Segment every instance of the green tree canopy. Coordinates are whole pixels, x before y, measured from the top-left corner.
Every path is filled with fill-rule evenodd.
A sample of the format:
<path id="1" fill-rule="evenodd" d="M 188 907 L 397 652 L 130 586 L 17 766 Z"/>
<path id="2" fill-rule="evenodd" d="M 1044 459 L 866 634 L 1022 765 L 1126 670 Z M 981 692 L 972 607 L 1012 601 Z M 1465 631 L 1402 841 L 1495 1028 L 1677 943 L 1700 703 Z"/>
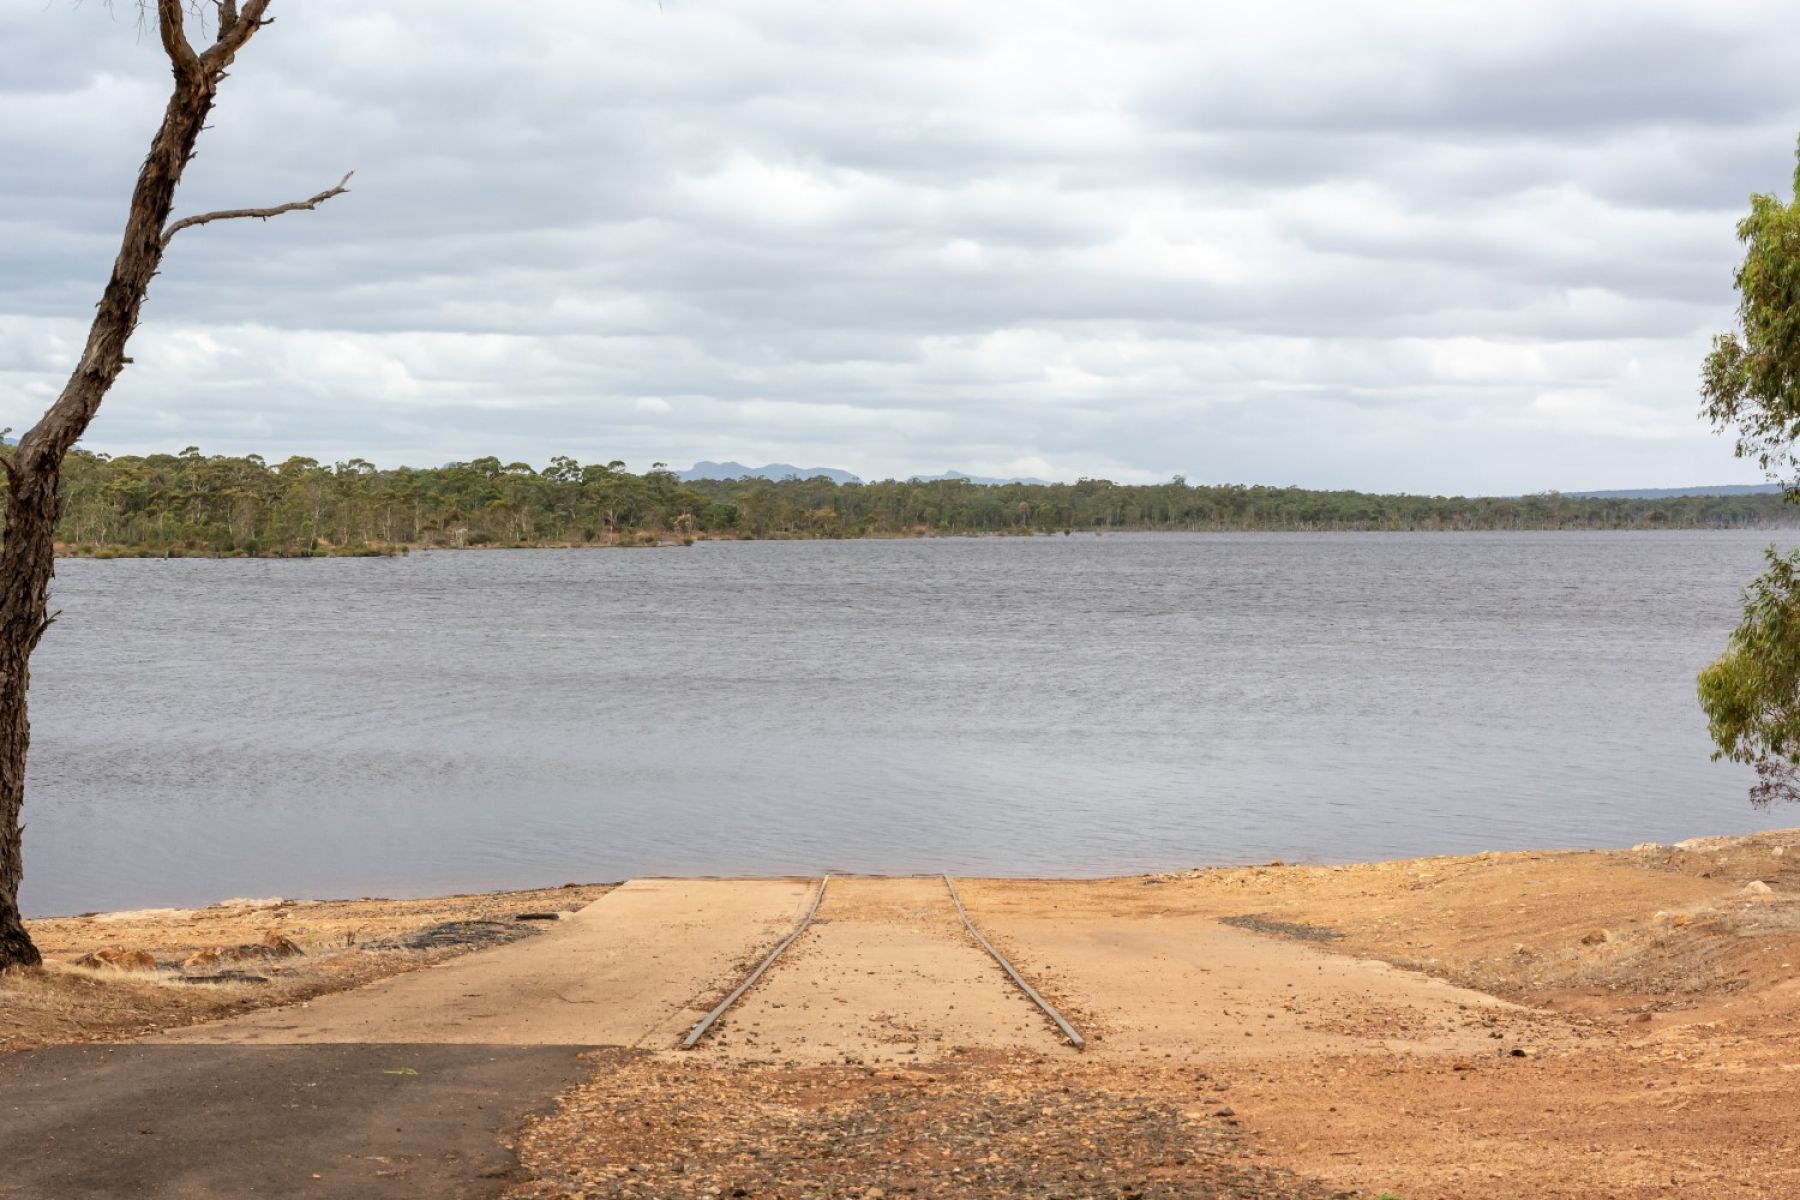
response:
<path id="1" fill-rule="evenodd" d="M 1784 555 L 1771 548 L 1767 553 L 1769 568 L 1745 590 L 1743 621 L 1732 634 L 1726 652 L 1701 672 L 1697 681 L 1700 699 L 1716 748 L 1713 758 L 1755 764 L 1760 778 L 1751 795 L 1758 804 L 1800 797 L 1800 650 L 1800 550 Z"/>
<path id="2" fill-rule="evenodd" d="M 1800 761 L 1800 550 L 1783 555 L 1771 547 L 1766 553 L 1769 568 L 1744 591 L 1744 619 L 1730 637 L 1726 652 L 1699 675 L 1700 694 L 1716 746 L 1715 756 L 1745 763 L 1772 756 Z"/>
<path id="3" fill-rule="evenodd" d="M 1703 370 L 1704 415 L 1719 429 L 1736 428 L 1736 456 L 1755 459 L 1763 469 L 1782 479 L 1792 495 L 1800 486 L 1800 456 L 1796 456 L 1796 442 L 1800 437 L 1800 152 L 1797 148 L 1793 199 L 1786 203 L 1771 194 L 1754 194 L 1736 233 L 1747 249 L 1736 274 L 1738 331 L 1716 335 Z"/>
<path id="4" fill-rule="evenodd" d="M 1703 369 L 1704 414 L 1718 429 L 1735 428 L 1737 456 L 1755 459 L 1763 469 L 1783 482 L 1789 499 L 1800 499 L 1800 326 L 1800 151 L 1797 147 L 1793 199 L 1785 203 L 1773 195 L 1755 194 L 1737 232 L 1746 253 L 1736 272 L 1738 330 L 1716 336 Z M 1698 676 L 1699 697 L 1719 757 L 1755 765 L 1759 778 L 1751 797 L 1758 803 L 1800 798 L 1800 552 L 1783 555 L 1770 547 L 1767 570 L 1745 590 L 1743 620 L 1731 636 L 1726 652 Z"/>
<path id="5" fill-rule="evenodd" d="M 77 451 L 64 464 L 59 540 L 65 554 L 296 554 L 384 552 L 442 546 L 642 545 L 646 538 L 836 538 L 982 533 L 1021 535 L 1079 530 L 1432 530 L 1789 528 L 1800 525 L 1800 511 L 1777 494 L 1633 498 L 1542 495 L 1517 498 L 1409 496 L 1231 485 L 1078 483 L 980 485 L 961 480 L 892 480 L 840 485 L 825 477 L 683 481 L 666 469 L 634 474 L 619 461 L 588 465 L 560 455 L 542 469 L 489 457 L 428 468 L 377 468 L 361 458 L 330 464 L 295 456 L 273 466 L 260 458 L 193 453 L 112 456 Z"/>

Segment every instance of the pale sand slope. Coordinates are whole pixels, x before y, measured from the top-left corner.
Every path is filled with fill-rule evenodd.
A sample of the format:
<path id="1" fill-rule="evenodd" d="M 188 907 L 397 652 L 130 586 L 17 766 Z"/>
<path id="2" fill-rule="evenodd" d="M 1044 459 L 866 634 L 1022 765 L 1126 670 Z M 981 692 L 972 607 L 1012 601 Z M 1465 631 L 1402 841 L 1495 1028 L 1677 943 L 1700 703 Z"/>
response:
<path id="1" fill-rule="evenodd" d="M 833 878 L 812 927 L 717 1025 L 697 1053 L 702 1061 L 750 1060 L 811 1065 L 832 1062 L 918 1062 L 964 1046 L 1075 1053 L 964 930 L 941 878 Z"/>
<path id="2" fill-rule="evenodd" d="M 629 882 L 533 938 L 349 991 L 321 997 L 304 1006 L 266 1010 L 228 1021 L 177 1030 L 147 1041 L 260 1045 L 351 1043 L 546 1045 L 659 1045 L 671 1041 L 715 999 L 714 990 L 789 932 L 810 903 L 812 885 L 806 880 L 642 880 Z"/>
<path id="3" fill-rule="evenodd" d="M 1511 1004 L 1379 963 L 1322 953 L 1300 943 L 1240 932 L 1203 915 L 992 913 L 979 900 L 1017 887 L 1000 881 L 961 885 L 975 922 L 1089 1038 L 1089 1059 L 1149 1058 L 1197 1061 L 1380 1048 L 1492 1054 L 1496 1025 L 1524 1015 Z M 941 878 L 834 878 L 813 927 L 720 1023 L 701 1058 L 805 1065 L 835 1062 L 908 1063 L 937 1058 L 960 1048 L 1078 1055 L 965 931 Z"/>
<path id="4" fill-rule="evenodd" d="M 1375 963 L 1326 954 L 1294 941 L 1247 935 L 1200 913 L 1115 912 L 1011 902 L 1021 885 L 995 882 L 964 885 L 973 918 L 1092 1040 L 1090 1057 L 1189 1060 L 1401 1048 L 1452 1053 L 1493 1052 L 1495 1028 L 1527 1021 L 1524 1013 L 1491 997 Z M 801 918 L 816 885 L 807 881 L 632 881 L 538 937 L 310 1003 L 163 1035 L 158 1041 L 234 1044 L 420 1043 L 618 1045 L 672 1052 L 682 1033 Z M 968 1048 L 1073 1056 L 1074 1052 L 963 930 L 941 878 L 834 878 L 814 924 L 687 1060 L 699 1063 L 920 1062 Z"/>
<path id="5" fill-rule="evenodd" d="M 1539 1047 L 1562 1038 L 1561 1025 L 1486 994 L 1375 961 L 1321 951 L 1301 941 L 1247 932 L 1219 923 L 1217 915 L 1182 904 L 1158 904 L 1164 893 L 1143 888 L 1142 881 L 1071 882 L 978 880 L 958 883 L 971 918 L 1021 972 L 1089 1038 L 1091 1057 L 1169 1059 L 1194 1062 L 1384 1050 L 1492 1055 L 1497 1040 L 1527 1038 Z M 1092 894 L 1110 888 L 1137 892 L 1110 904 L 1093 902 Z"/>

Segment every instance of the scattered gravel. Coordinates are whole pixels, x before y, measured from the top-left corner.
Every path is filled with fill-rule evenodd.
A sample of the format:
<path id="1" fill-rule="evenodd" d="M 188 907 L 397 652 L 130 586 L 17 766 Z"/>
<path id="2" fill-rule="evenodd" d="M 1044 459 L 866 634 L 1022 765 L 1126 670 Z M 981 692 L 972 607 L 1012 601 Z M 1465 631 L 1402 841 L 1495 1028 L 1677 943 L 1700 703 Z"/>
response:
<path id="1" fill-rule="evenodd" d="M 410 934 L 398 940 L 398 945 L 406 949 L 421 950 L 448 947 L 490 946 L 510 943 L 533 935 L 539 931 L 531 926 L 496 920 L 464 920 L 444 922 Z"/>
<path id="2" fill-rule="evenodd" d="M 1314 942 L 1328 942 L 1337 940 L 1341 935 L 1337 930 L 1324 926 L 1283 921 L 1259 915 L 1243 915 L 1219 918 L 1222 924 L 1250 931 Z"/>
<path id="3" fill-rule="evenodd" d="M 536 1180 L 509 1193 L 513 1200 L 745 1197 L 791 1200 L 933 1196 L 1065 1198 L 1069 1200 L 1322 1200 L 1335 1192 L 1264 1164 L 1203 1074 L 1171 1068 L 1122 1067 L 986 1055 L 904 1069 L 692 1064 L 642 1051 L 597 1050 L 594 1080 L 565 1095 L 556 1113 L 533 1123 L 521 1137 L 521 1158 Z"/>

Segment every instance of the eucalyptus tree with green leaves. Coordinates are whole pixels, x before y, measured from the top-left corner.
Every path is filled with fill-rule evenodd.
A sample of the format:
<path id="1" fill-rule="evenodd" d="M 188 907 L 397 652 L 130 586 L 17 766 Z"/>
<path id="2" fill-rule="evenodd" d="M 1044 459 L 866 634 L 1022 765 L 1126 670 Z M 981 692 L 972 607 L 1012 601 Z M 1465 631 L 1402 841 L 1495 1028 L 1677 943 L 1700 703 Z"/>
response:
<path id="1" fill-rule="evenodd" d="M 1699 695 L 1716 748 L 1714 757 L 1754 765 L 1759 779 L 1750 792 L 1753 802 L 1763 807 L 1777 800 L 1800 798 L 1800 551 L 1783 555 L 1772 548 L 1767 553 L 1769 568 L 1746 589 L 1743 621 L 1731 635 L 1726 652 L 1701 672 L 1698 679 Z"/>
<path id="2" fill-rule="evenodd" d="M 1716 336 L 1703 370 L 1704 415 L 1719 429 L 1736 431 L 1736 456 L 1753 459 L 1784 486 L 1788 500 L 1800 499 L 1800 265 L 1800 152 L 1797 148 L 1793 197 L 1786 202 L 1771 194 L 1754 194 L 1736 233 L 1747 249 L 1736 273 L 1738 330 Z M 1783 555 L 1771 546 L 1766 571 L 1744 591 L 1744 615 L 1724 654 L 1698 676 L 1699 695 L 1719 757 L 1753 765 L 1759 776 L 1750 796 L 1758 804 L 1800 797 L 1800 552 Z"/>
<path id="3" fill-rule="evenodd" d="M 1749 213 L 1736 230 L 1747 251 L 1736 273 L 1738 330 L 1716 336 L 1703 371 L 1704 414 L 1718 429 L 1735 428 L 1737 457 L 1751 458 L 1794 493 L 1800 488 L 1800 458 L 1795 449 L 1800 437 L 1800 153 L 1797 149 L 1793 199 L 1786 202 L 1771 194 L 1753 194 Z"/>

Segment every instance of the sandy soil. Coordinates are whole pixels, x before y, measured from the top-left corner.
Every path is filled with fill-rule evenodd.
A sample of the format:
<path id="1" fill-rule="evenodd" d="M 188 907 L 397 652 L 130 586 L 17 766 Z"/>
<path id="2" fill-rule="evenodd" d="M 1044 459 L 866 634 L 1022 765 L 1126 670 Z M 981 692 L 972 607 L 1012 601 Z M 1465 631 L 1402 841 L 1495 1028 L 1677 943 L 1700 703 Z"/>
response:
<path id="1" fill-rule="evenodd" d="M 539 937 L 282 1016 L 260 1015 L 200 1036 L 455 1038 L 474 1021 L 484 1037 L 604 1039 L 592 1077 L 522 1135 L 522 1160 L 539 1177 L 519 1197 L 936 1195 L 1517 1197 L 1800 1196 L 1800 830 L 1615 852 L 1499 854 L 1342 867 L 1270 866 L 1094 881 L 958 881 L 973 919 L 1092 1040 L 1087 1054 L 1073 1053 L 960 928 L 939 879 L 835 880 L 815 924 L 695 1052 L 675 1049 L 686 1023 L 729 989 L 805 908 L 806 881 L 632 884 Z M 561 971 L 584 992 L 540 986 Z"/>
<path id="2" fill-rule="evenodd" d="M 1337 953 L 1374 955 L 1521 1002 L 1567 1038 L 1531 1047 L 1532 1055 L 1318 1054 L 1225 1065 L 1237 1111 L 1281 1165 L 1339 1186 L 1406 1197 L 1788 1197 L 1800 1195 L 1800 853 L 1800 833 L 1786 832 L 1594 854 L 1511 854 L 1324 869 L 1297 868 L 1198 873 L 1147 885 L 1199 910 L 1332 929 Z M 1084 897 L 1083 904 L 1121 903 L 1138 882 Z"/>
<path id="3" fill-rule="evenodd" d="M 810 899 L 808 883 L 800 880 L 647 880 L 627 882 L 537 936 L 427 971 L 412 973 L 313 1001 L 305 1010 L 279 1009 L 167 1033 L 154 1040 L 249 1045 L 356 1043 L 618 1046 L 669 1045 L 703 1013 L 701 1005 L 723 981 L 743 973 L 751 955 L 776 941 L 796 924 Z"/>
<path id="4" fill-rule="evenodd" d="M 1004 984 L 993 961 L 967 936 L 940 878 L 833 878 L 814 924 L 752 992 L 731 1009 L 689 1058 L 715 1065 L 743 1061 L 795 1065 L 887 1063 L 938 1057 L 962 1047 L 1055 1051 L 1061 1041 L 1023 994 Z"/>
<path id="5" fill-rule="evenodd" d="M 0 1053 L 57 1043 L 117 1041 L 272 1007 L 290 1005 L 440 962 L 543 926 L 515 921 L 518 914 L 577 909 L 611 890 L 612 885 L 569 885 L 561 888 L 409 900 L 296 901 L 278 898 L 246 898 L 197 909 L 157 909 L 30 921 L 28 926 L 48 965 L 44 971 L 0 974 Z M 92 951 L 115 949 L 146 952 L 162 966 L 155 974 L 79 968 L 72 963 Z M 271 934 L 282 935 L 306 953 L 296 956 L 230 958 L 188 968 L 181 966 L 198 953 L 260 945 Z M 242 982 L 188 982 L 233 972 L 253 978 Z"/>
<path id="6" fill-rule="evenodd" d="M 1093 1040 L 1085 1056 L 1060 1047 L 1048 1024 L 995 997 L 966 953 L 928 881 L 838 881 L 811 930 L 724 1025 L 727 1045 L 598 1063 L 598 1075 L 525 1133 L 523 1157 L 541 1180 L 519 1196 L 758 1196 L 903 1195 L 1221 1196 L 1578 1197 L 1793 1197 L 1800 1188 L 1800 832 L 1605 853 L 1503 854 L 1342 867 L 1276 866 L 1097 881 L 960 881 L 974 920 Z M 733 1115 L 695 1126 L 695 1111 Z"/>

